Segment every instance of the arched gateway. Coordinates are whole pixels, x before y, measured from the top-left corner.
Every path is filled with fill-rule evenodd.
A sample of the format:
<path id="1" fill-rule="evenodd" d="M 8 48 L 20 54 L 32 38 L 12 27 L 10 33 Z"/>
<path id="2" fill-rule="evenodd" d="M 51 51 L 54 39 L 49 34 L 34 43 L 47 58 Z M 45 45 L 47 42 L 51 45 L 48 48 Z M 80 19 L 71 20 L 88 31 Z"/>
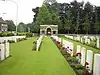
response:
<path id="1" fill-rule="evenodd" d="M 57 35 L 58 33 L 58 25 L 40 25 L 40 35 L 44 35 L 42 34 L 47 35 Z"/>

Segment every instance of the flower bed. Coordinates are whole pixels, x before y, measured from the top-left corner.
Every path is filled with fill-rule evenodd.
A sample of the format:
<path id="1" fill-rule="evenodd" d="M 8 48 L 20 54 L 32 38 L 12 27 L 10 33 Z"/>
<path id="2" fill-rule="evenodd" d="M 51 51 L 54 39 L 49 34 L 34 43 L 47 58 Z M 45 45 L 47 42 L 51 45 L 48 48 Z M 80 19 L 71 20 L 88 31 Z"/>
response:
<path id="1" fill-rule="evenodd" d="M 70 56 L 72 55 L 67 52 L 68 46 L 67 48 L 63 47 L 61 42 L 57 41 L 51 37 L 51 38 L 56 45 L 59 49 L 62 54 L 66 60 L 76 73 L 78 75 L 91 75 L 93 74 L 89 74 L 87 66 L 88 64 L 88 62 L 85 63 L 85 66 L 82 66 L 76 57 L 77 57 L 78 55 L 80 60 L 82 55 L 81 53 L 77 53 L 76 56 Z"/>

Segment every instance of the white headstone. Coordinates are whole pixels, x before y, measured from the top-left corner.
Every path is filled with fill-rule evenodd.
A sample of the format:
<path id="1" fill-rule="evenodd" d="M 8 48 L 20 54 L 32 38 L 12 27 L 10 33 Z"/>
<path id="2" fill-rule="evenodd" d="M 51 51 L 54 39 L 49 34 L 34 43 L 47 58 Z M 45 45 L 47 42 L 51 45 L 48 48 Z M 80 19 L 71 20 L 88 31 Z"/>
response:
<path id="1" fill-rule="evenodd" d="M 88 40 L 86 36 L 85 39 L 85 44 L 87 44 Z"/>
<path id="2" fill-rule="evenodd" d="M 100 40 L 98 36 L 97 41 L 97 48 L 100 48 Z"/>
<path id="3" fill-rule="evenodd" d="M 80 35 L 77 35 L 77 41 L 80 41 L 81 38 Z"/>
<path id="4" fill-rule="evenodd" d="M 83 43 L 83 38 L 81 36 L 81 43 Z"/>
<path id="5" fill-rule="evenodd" d="M 86 48 L 82 47 L 81 52 L 81 56 L 82 54 L 81 59 L 81 63 L 84 67 L 85 63 L 86 53 Z"/>
<path id="6" fill-rule="evenodd" d="M 5 59 L 4 54 L 4 44 L 0 44 L 0 51 L 1 55 L 0 53 L 0 59 L 3 60 Z"/>
<path id="7" fill-rule="evenodd" d="M 90 44 L 90 39 L 88 39 L 88 44 Z"/>
<path id="8" fill-rule="evenodd" d="M 79 45 L 77 45 L 77 52 L 75 53 L 80 53 L 81 51 L 81 46 Z"/>
<path id="9" fill-rule="evenodd" d="M 93 75 L 100 75 L 100 54 L 95 54 L 94 57 L 94 64 Z"/>
<path id="10" fill-rule="evenodd" d="M 69 49 L 69 55 L 70 53 L 72 57 L 73 55 L 73 47 L 74 47 L 73 43 L 71 43 L 68 45 Z"/>
<path id="11" fill-rule="evenodd" d="M 67 52 L 72 55 L 70 56 L 73 56 L 73 49 L 74 47 L 73 43 L 70 42 L 63 39 L 63 44 L 62 42 L 63 46 L 63 47 L 67 48 L 68 51 Z"/>
<path id="12" fill-rule="evenodd" d="M 42 40 L 43 36 L 42 34 L 37 41 L 36 48 L 37 52 L 39 50 Z"/>
<path id="13" fill-rule="evenodd" d="M 9 57 L 9 43 L 4 44 L 7 46 L 5 46 L 6 52 L 6 58 Z"/>
<path id="14" fill-rule="evenodd" d="M 59 38 L 59 42 L 61 42 L 61 38 Z"/>
<path id="15" fill-rule="evenodd" d="M 88 66 L 88 70 L 91 74 L 92 70 L 92 66 L 93 56 L 93 51 L 89 50 L 87 50 L 86 63 L 87 61 L 89 65 L 86 66 Z"/>

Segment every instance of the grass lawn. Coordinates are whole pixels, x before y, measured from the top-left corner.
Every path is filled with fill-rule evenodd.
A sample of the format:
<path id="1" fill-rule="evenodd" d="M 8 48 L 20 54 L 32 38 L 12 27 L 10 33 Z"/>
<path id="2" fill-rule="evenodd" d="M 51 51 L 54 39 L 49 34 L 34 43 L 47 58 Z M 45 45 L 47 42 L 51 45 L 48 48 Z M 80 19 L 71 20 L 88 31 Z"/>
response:
<path id="1" fill-rule="evenodd" d="M 52 41 L 52 40 L 48 38 L 44 38 L 41 48 L 39 52 L 35 51 L 32 51 L 32 43 L 35 39 L 36 41 L 36 37 L 32 38 L 31 39 L 16 43 L 11 44 L 10 47 L 12 57 L 11 57 L 7 59 L 2 62 L 0 62 L 0 75 L 76 75 L 75 73 L 69 65 L 61 54 L 57 47 L 56 46 Z"/>
<path id="2" fill-rule="evenodd" d="M 74 54 L 75 54 L 77 49 L 77 45 L 81 45 L 79 46 L 84 47 L 87 49 L 85 50 L 91 50 L 95 53 L 99 53 L 100 55 L 100 50 L 86 45 L 83 45 L 82 43 L 74 41 L 74 40 L 67 39 L 66 37 L 60 37 L 62 38 L 69 41 L 74 43 Z"/>

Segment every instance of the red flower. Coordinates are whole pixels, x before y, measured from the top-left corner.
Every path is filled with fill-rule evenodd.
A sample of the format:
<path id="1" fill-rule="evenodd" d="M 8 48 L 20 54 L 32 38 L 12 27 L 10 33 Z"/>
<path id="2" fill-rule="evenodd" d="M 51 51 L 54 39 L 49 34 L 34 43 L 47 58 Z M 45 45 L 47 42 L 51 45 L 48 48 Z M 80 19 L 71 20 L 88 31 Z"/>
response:
<path id="1" fill-rule="evenodd" d="M 89 63 L 87 62 L 85 62 L 85 65 L 89 65 Z"/>
<path id="2" fill-rule="evenodd" d="M 77 53 L 76 56 L 80 55 L 80 58 L 82 56 L 81 53 Z"/>
<path id="3" fill-rule="evenodd" d="M 65 50 L 65 47 L 62 47 L 62 50 Z"/>
<path id="4" fill-rule="evenodd" d="M 62 44 L 58 41 L 56 41 L 57 44 Z"/>

